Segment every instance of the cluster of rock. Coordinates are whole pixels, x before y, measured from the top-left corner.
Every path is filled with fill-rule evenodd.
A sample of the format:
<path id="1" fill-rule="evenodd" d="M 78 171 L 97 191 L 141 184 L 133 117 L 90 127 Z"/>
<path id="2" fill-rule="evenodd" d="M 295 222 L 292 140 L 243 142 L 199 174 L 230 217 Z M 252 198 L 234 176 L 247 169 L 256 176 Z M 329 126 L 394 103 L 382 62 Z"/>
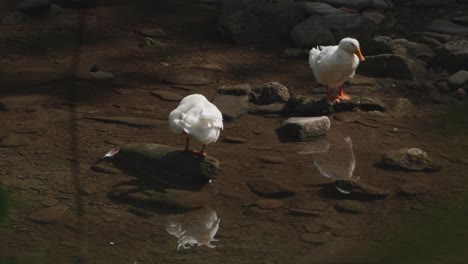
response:
<path id="1" fill-rule="evenodd" d="M 290 0 L 268 1 L 242 0 L 240 1 L 224 0 L 220 3 L 220 13 L 218 23 L 218 29 L 223 35 L 237 43 L 263 42 L 290 37 L 298 47 L 309 47 L 316 45 L 332 44 L 345 35 L 363 38 L 369 38 L 374 25 L 380 23 L 383 18 L 376 13 L 365 13 L 361 14 L 345 12 L 341 7 L 352 9 L 363 10 L 392 7 L 391 2 L 382 0 L 340 1 L 333 0 L 315 1 L 298 1 Z"/>
<path id="2" fill-rule="evenodd" d="M 265 1 L 245 0 L 221 0 L 219 6 L 218 30 L 227 38 L 237 43 L 245 43 L 266 42 L 279 39 L 291 39 L 297 47 L 308 48 L 313 46 L 335 44 L 343 37 L 354 37 L 362 41 L 368 40 L 384 21 L 385 16 L 375 10 L 392 9 L 396 5 L 408 5 L 417 8 L 428 8 L 459 4 L 467 4 L 467 0 L 452 0 L 448 1 L 438 0 L 427 1 L 423 0 L 360 0 L 356 1 L 334 0 L 307 0 L 303 1 L 291 0 Z M 465 18 L 451 20 L 435 19 L 429 23 L 427 27 L 429 31 L 444 33 L 459 34 L 468 33 Z"/>

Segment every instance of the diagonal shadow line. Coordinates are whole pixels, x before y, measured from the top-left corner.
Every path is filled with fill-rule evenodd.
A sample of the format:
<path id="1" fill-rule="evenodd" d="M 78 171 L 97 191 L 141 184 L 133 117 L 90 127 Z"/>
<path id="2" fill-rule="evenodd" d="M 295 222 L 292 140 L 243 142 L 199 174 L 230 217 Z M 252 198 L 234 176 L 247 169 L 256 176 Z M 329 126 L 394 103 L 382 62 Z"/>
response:
<path id="1" fill-rule="evenodd" d="M 78 249 L 78 258 L 76 263 L 87 263 L 88 245 L 87 237 L 88 229 L 87 221 L 85 217 L 86 213 L 86 198 L 82 195 L 81 186 L 81 178 L 79 156 L 79 144 L 77 120 L 77 87 L 73 82 L 79 67 L 80 61 L 81 49 L 83 42 L 83 37 L 85 30 L 86 9 L 81 9 L 79 15 L 77 26 L 76 45 L 73 51 L 70 67 L 66 77 L 69 86 L 67 97 L 69 107 L 69 111 L 71 116 L 70 121 L 70 130 L 71 140 L 70 144 L 71 150 L 71 161 L 70 165 L 71 173 L 71 183 L 74 188 L 75 198 L 75 204 L 77 220 L 77 227 L 75 233 Z"/>

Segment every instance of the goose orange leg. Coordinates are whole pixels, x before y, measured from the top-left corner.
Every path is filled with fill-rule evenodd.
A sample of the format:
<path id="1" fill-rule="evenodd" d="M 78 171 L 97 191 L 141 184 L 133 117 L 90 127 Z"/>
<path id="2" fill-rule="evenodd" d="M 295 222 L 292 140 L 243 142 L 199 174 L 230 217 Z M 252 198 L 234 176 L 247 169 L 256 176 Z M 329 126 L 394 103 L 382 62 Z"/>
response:
<path id="1" fill-rule="evenodd" d="M 343 87 L 341 84 L 339 87 L 339 90 L 337 94 L 333 99 L 333 102 L 340 102 L 342 100 L 351 100 L 351 97 L 347 94 L 344 92 Z"/>
<path id="2" fill-rule="evenodd" d="M 202 148 L 199 153 L 200 155 L 207 156 L 207 153 L 205 151 L 206 145 L 202 145 Z"/>

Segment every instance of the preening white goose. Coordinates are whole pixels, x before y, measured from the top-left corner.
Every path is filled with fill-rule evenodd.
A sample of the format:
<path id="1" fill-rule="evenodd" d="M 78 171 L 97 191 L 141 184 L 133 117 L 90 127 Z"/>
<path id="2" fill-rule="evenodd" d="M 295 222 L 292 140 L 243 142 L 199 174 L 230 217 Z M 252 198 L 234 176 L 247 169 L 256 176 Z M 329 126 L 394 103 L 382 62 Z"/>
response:
<path id="1" fill-rule="evenodd" d="M 365 59 L 361 52 L 359 43 L 356 39 L 350 38 L 343 38 L 337 46 L 328 46 L 313 48 L 310 50 L 309 59 L 309 64 L 312 69 L 317 82 L 326 86 L 327 92 L 327 98 L 329 101 L 338 102 L 341 100 L 350 100 L 349 95 L 345 94 L 343 90 L 343 83 L 349 78 L 353 78 L 355 74 L 355 71 L 359 64 L 359 60 L 364 61 Z M 334 97 L 331 97 L 329 93 L 329 88 L 338 88 L 339 88 L 338 94 Z"/>
<path id="2" fill-rule="evenodd" d="M 193 94 L 183 98 L 177 108 L 172 111 L 169 116 L 169 125 L 171 130 L 176 134 L 187 134 L 185 151 L 192 151 L 206 156 L 205 149 L 206 145 L 217 141 L 221 130 L 223 129 L 223 125 L 222 114 L 216 106 L 210 102 L 202 94 Z M 203 144 L 201 151 L 199 152 L 189 149 L 189 143 L 191 137 Z"/>

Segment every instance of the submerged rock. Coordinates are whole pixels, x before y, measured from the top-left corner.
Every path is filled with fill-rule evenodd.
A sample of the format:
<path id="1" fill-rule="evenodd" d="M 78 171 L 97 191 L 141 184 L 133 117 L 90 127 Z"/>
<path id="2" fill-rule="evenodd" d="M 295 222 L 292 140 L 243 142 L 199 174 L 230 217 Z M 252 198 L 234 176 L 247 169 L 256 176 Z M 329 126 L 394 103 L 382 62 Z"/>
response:
<path id="1" fill-rule="evenodd" d="M 219 167 L 219 161 L 212 157 L 191 153 L 187 153 L 170 146 L 147 143 L 133 143 L 121 147 L 117 155 L 113 158 L 113 162 L 121 169 L 135 176 L 151 179 L 177 188 L 200 189 L 205 184 L 215 179 L 217 175 Z"/>
<path id="2" fill-rule="evenodd" d="M 57 222 L 62 216 L 69 208 L 68 206 L 64 205 L 56 205 L 54 206 L 41 209 L 31 214 L 28 218 L 36 222 L 49 224 Z"/>
<path id="3" fill-rule="evenodd" d="M 176 211 L 187 211 L 202 208 L 202 207 L 211 203 L 211 196 L 207 193 L 173 189 L 156 190 L 143 188 L 138 186 L 128 185 L 123 185 L 114 188 L 109 194 L 109 197 L 117 200 L 147 204 L 156 205 L 159 210 Z"/>
<path id="4" fill-rule="evenodd" d="M 254 179 L 256 180 L 251 180 L 247 181 L 247 185 L 251 188 L 252 191 L 261 196 L 274 198 L 278 198 L 291 196 L 295 194 L 295 191 L 294 191 L 290 188 L 282 184 L 277 182 L 264 179 Z"/>
<path id="5" fill-rule="evenodd" d="M 397 99 L 392 99 L 385 103 L 385 108 L 388 112 L 389 111 L 397 113 L 406 113 L 414 109 L 412 102 L 405 98 L 395 98 Z"/>
<path id="6" fill-rule="evenodd" d="M 442 168 L 439 166 L 434 164 L 426 152 L 418 148 L 401 148 L 403 149 L 394 150 L 390 151 L 383 155 L 381 161 L 381 165 L 386 166 L 409 170 L 416 171 L 435 170 L 439 170 Z"/>
<path id="7" fill-rule="evenodd" d="M 347 193 L 346 196 L 351 198 L 369 200 L 386 198 L 390 193 L 390 191 L 386 189 L 381 189 L 372 185 L 356 181 L 348 180 L 338 180 L 334 182 L 335 187 Z"/>
<path id="8" fill-rule="evenodd" d="M 342 200 L 335 205 L 336 210 L 339 212 L 350 213 L 356 214 L 363 213 L 364 209 L 365 211 L 365 206 L 361 203 L 357 201 L 346 200 Z"/>
<path id="9" fill-rule="evenodd" d="M 468 40 L 462 39 L 457 40 L 449 41 L 442 46 L 436 50 L 435 65 L 454 71 L 460 71 L 458 70 L 468 69 Z"/>

